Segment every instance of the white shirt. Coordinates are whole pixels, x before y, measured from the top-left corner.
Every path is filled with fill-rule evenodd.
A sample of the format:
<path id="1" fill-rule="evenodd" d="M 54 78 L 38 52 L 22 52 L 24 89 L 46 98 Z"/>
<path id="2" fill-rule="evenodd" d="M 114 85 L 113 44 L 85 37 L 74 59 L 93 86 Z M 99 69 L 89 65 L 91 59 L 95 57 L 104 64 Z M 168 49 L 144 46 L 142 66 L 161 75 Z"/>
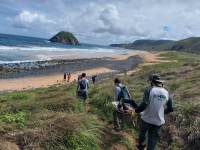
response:
<path id="1" fill-rule="evenodd" d="M 165 107 L 166 104 L 169 99 L 169 94 L 167 90 L 161 87 L 153 87 L 150 92 L 149 101 L 149 103 L 146 109 L 141 113 L 141 117 L 145 122 L 159 126 L 165 123 L 164 115 L 164 111 Z"/>

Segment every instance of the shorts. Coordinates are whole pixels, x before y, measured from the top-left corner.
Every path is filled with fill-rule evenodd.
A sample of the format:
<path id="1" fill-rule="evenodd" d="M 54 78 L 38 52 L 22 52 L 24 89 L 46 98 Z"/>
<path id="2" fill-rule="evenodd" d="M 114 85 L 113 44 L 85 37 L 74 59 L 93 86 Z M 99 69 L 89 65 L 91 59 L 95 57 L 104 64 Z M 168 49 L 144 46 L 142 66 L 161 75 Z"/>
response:
<path id="1" fill-rule="evenodd" d="M 78 97 L 84 100 L 86 100 L 88 96 L 87 91 L 78 91 L 77 94 Z"/>

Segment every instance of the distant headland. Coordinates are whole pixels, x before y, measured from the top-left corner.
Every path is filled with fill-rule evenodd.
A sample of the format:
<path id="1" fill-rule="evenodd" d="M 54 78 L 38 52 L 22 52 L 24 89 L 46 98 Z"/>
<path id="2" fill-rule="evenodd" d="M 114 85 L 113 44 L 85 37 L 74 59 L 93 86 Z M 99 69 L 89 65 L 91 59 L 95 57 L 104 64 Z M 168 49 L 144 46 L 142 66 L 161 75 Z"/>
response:
<path id="1" fill-rule="evenodd" d="M 75 45 L 79 45 L 80 44 L 77 38 L 70 32 L 69 32 L 62 31 L 58 33 L 50 39 L 49 40 L 49 41 L 54 42 L 63 43 L 64 44 Z"/>
<path id="2" fill-rule="evenodd" d="M 189 38 L 177 41 L 169 40 L 153 40 L 149 39 L 137 40 L 131 43 L 125 44 L 112 44 L 109 46 L 116 47 L 120 47 L 129 49 L 146 50 L 165 50 L 180 51 L 196 53 L 200 53 L 200 37 L 191 37 Z"/>

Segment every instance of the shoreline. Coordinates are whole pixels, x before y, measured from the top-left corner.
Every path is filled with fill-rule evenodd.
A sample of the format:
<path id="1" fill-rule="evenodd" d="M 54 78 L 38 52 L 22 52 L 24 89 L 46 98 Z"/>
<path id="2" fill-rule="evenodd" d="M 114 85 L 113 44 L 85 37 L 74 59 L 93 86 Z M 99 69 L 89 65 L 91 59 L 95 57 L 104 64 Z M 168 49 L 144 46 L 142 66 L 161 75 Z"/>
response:
<path id="1" fill-rule="evenodd" d="M 65 65 L 82 61 L 92 60 L 109 59 L 116 55 L 120 55 L 127 54 L 127 50 L 126 52 L 116 52 L 116 54 L 112 53 L 98 52 L 94 54 L 95 53 L 83 53 L 73 52 L 69 54 L 66 55 L 64 52 L 63 55 L 60 54 L 57 56 L 52 57 L 50 60 L 46 60 L 28 61 L 23 61 L 19 62 L 7 63 L 0 64 L 0 78 L 2 78 L 2 76 L 5 76 L 10 73 L 14 73 L 25 72 L 33 70 L 39 71 L 38 70 L 46 69 L 57 66 L 61 65 Z"/>
<path id="2" fill-rule="evenodd" d="M 71 68 L 72 70 L 70 71 L 72 76 L 70 82 L 72 82 L 77 79 L 78 75 L 82 73 L 82 72 L 86 72 L 87 76 L 89 77 L 97 74 L 98 76 L 97 80 L 100 80 L 100 78 L 110 77 L 118 74 L 118 75 L 126 73 L 128 74 L 135 71 L 140 67 L 137 66 L 144 65 L 150 63 L 156 63 L 158 60 L 158 53 L 154 53 L 145 51 L 130 51 L 129 53 L 122 55 L 117 55 L 110 57 L 98 59 L 92 60 L 94 59 L 89 59 L 85 60 L 85 65 L 82 61 L 83 65 L 83 66 L 79 66 L 80 62 L 76 60 L 73 61 L 77 61 L 76 63 L 72 63 L 72 68 L 74 64 L 76 68 L 77 69 Z M 59 84 L 65 84 L 68 82 L 64 82 L 63 77 L 63 73 L 59 72 L 55 73 L 51 74 L 46 74 L 37 76 L 37 75 L 23 77 L 17 78 L 4 79 L 0 79 L 0 92 L 4 92 L 19 91 L 38 88 L 52 86 L 50 85 Z M 70 68 L 68 63 L 67 67 L 68 66 Z M 96 62 L 97 60 L 97 63 L 93 63 Z"/>

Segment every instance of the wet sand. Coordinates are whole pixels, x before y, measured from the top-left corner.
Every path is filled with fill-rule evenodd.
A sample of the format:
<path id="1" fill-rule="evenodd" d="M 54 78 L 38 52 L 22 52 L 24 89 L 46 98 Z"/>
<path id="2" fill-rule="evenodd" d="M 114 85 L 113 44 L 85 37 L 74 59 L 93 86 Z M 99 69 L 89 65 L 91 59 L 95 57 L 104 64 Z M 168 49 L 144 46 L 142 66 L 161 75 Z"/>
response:
<path id="1" fill-rule="evenodd" d="M 128 72 L 128 73 L 132 71 L 137 70 L 137 66 L 143 62 L 146 64 L 150 63 L 154 63 L 158 61 L 158 56 L 157 54 L 144 51 L 131 51 L 126 54 L 121 55 L 117 55 L 110 57 L 103 58 L 92 60 L 94 59 L 90 59 L 84 60 L 86 62 L 81 62 L 77 61 L 72 65 L 67 65 L 68 72 L 70 72 L 72 76 L 70 82 L 71 82 L 77 79 L 78 75 L 79 75 L 83 72 L 84 72 L 89 76 L 96 75 L 112 76 L 116 74 L 125 73 L 123 72 Z M 62 68 L 64 66 L 59 66 L 60 68 L 56 68 L 52 69 L 52 72 L 48 72 L 48 69 L 46 74 L 42 74 L 46 72 L 38 72 L 42 75 L 36 75 L 21 77 L 5 79 L 0 79 L 0 92 L 11 91 L 17 91 L 36 88 L 45 87 L 56 84 L 64 84 L 68 83 L 63 81 L 63 72 L 61 72 L 66 66 Z"/>

